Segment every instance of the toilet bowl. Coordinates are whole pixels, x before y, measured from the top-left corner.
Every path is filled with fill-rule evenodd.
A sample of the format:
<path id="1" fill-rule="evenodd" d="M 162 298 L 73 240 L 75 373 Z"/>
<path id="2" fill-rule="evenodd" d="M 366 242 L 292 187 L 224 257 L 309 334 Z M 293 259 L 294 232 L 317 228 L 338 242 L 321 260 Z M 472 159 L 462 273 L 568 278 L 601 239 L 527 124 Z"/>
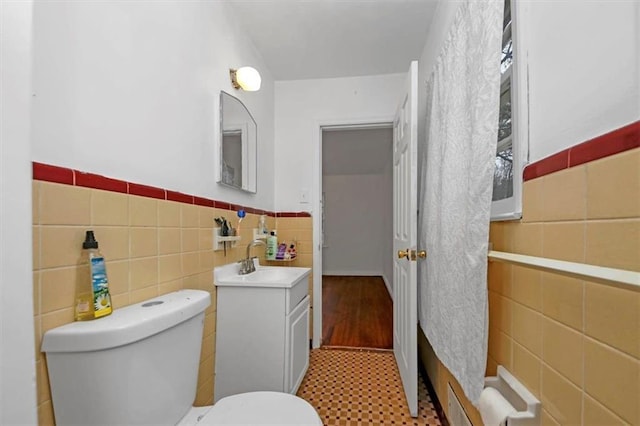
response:
<path id="1" fill-rule="evenodd" d="M 319 416 L 309 403 L 294 395 L 266 390 L 228 396 L 218 401 L 214 406 L 192 407 L 196 393 L 205 310 L 210 304 L 209 292 L 196 290 L 182 290 L 116 310 L 110 316 L 92 321 L 72 323 L 47 331 L 43 337 L 42 350 L 46 355 L 56 425 L 127 425 L 140 424 L 197 426 L 204 425 L 322 425 Z"/>
<path id="2" fill-rule="evenodd" d="M 226 397 L 218 401 L 214 406 L 204 407 L 194 407 L 180 422 L 177 426 L 234 425 L 286 425 L 309 426 L 322 426 L 322 422 L 315 410 L 308 402 L 298 397 L 289 394 L 278 392 L 250 392 Z"/>

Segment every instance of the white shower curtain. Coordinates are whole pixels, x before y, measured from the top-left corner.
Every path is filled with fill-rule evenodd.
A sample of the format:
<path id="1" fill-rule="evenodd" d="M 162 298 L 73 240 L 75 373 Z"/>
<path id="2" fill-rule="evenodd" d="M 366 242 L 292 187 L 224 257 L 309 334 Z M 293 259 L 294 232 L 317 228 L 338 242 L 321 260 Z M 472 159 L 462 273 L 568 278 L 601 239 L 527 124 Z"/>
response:
<path id="1" fill-rule="evenodd" d="M 469 400 L 476 404 L 482 391 L 487 352 L 488 321 L 487 316 L 487 256 L 491 198 L 497 136 L 500 83 L 500 61 L 503 2 L 468 0 L 460 6 L 433 69 L 427 88 L 427 148 L 422 150 L 419 233 L 419 242 L 428 251 L 427 262 L 419 262 L 419 316 L 421 326 L 438 357 L 457 379 Z"/>

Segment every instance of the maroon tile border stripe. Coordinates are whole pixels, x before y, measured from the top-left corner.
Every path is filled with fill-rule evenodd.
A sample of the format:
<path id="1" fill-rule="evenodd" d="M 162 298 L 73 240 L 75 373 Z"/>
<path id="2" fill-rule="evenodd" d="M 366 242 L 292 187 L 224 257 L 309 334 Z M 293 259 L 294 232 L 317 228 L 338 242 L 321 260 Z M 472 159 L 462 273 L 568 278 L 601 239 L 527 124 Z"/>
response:
<path id="1" fill-rule="evenodd" d="M 34 180 L 78 186 L 128 194 L 163 200 L 175 201 L 187 204 L 230 210 L 238 210 L 242 209 L 251 214 L 263 214 L 273 217 L 312 217 L 309 212 L 275 212 L 196 196 L 146 185 L 124 181 L 103 176 L 71 169 L 32 161 L 32 175 Z"/>
<path id="2" fill-rule="evenodd" d="M 630 124 L 559 152 L 529 165 L 525 167 L 523 177 L 525 182 L 526 181 L 552 173 L 561 170 L 576 166 L 629 150 L 640 147 L 640 120 Z"/>

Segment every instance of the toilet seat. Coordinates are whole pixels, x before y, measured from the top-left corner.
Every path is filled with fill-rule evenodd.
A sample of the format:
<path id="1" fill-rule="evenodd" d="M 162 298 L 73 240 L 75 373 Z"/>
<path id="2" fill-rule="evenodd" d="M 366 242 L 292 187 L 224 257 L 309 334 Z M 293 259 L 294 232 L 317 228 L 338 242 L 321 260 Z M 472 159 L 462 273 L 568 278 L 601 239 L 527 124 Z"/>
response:
<path id="1" fill-rule="evenodd" d="M 261 391 L 239 394 L 226 397 L 220 400 L 203 415 L 199 415 L 199 420 L 193 425 L 202 426 L 233 425 L 287 425 L 310 426 L 322 426 L 322 421 L 313 407 L 306 401 L 294 395 L 277 392 L 266 392 Z"/>

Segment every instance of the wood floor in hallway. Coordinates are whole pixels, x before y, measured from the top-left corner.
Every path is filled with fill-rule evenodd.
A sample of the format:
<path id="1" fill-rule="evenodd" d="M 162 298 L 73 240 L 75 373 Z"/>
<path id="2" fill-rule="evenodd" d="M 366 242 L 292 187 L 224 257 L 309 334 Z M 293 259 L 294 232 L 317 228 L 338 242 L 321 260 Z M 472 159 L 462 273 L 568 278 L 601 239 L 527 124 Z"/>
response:
<path id="1" fill-rule="evenodd" d="M 378 276 L 323 276 L 323 328 L 322 333 L 324 346 L 358 347 L 363 348 L 393 349 L 393 307 L 392 300 L 382 278 Z"/>

